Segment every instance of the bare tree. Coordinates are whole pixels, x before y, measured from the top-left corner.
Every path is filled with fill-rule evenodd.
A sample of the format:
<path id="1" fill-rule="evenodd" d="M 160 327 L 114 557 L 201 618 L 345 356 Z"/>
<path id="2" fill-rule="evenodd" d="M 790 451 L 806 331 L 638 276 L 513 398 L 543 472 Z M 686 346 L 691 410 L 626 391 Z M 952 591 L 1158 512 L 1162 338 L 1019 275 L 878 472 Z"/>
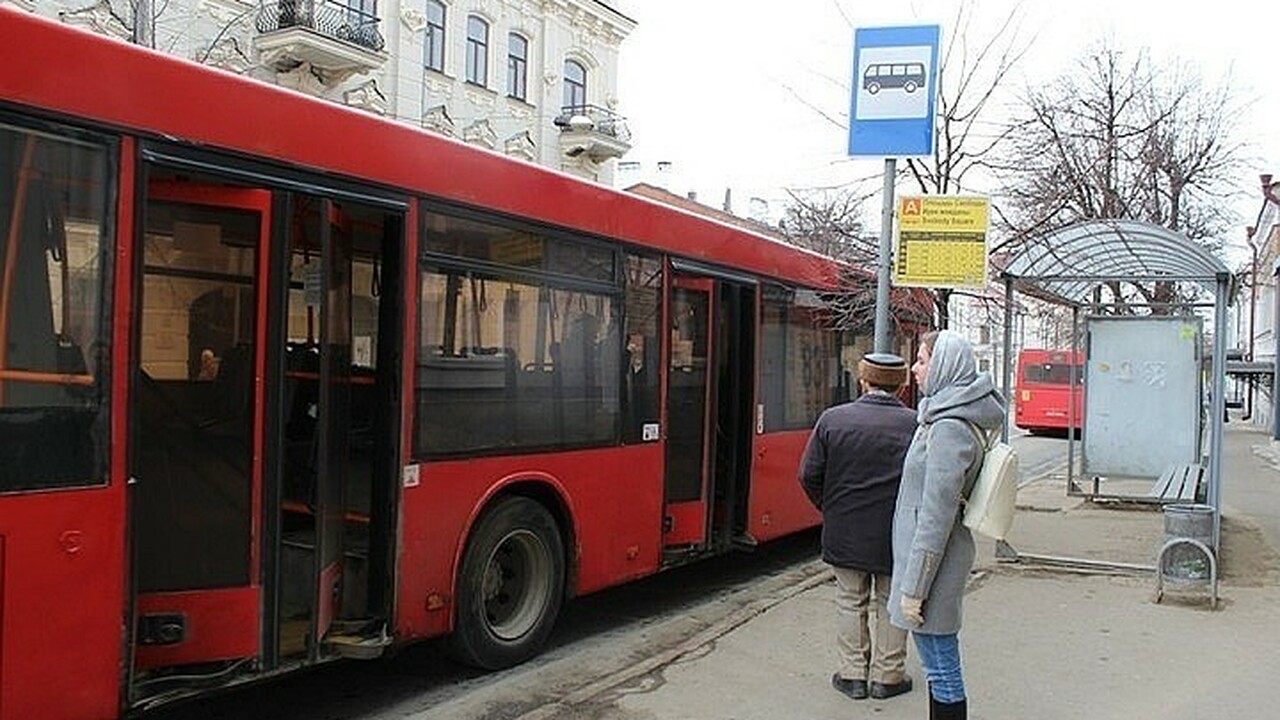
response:
<path id="1" fill-rule="evenodd" d="M 865 227 L 862 208 L 867 196 L 846 188 L 817 190 L 804 192 L 788 190 L 790 200 L 778 227 L 791 243 L 862 267 L 874 267 L 878 251 L 878 238 Z"/>
<path id="2" fill-rule="evenodd" d="M 1241 108 L 1233 96 L 1230 78 L 1207 84 L 1183 64 L 1156 64 L 1145 51 L 1126 52 L 1105 41 L 1084 55 L 1075 68 L 1050 83 L 1026 90 L 1024 108 L 1011 126 L 999 170 L 1004 179 L 1005 217 L 1010 244 L 1019 244 L 1083 219 L 1128 219 L 1152 223 L 1174 230 L 1216 252 L 1230 219 L 1222 208 L 1244 163 L 1244 143 L 1238 139 L 1237 117 Z M 1129 302 L 1168 303 L 1185 297 L 1175 283 L 1108 284 L 1114 301 L 1123 309 Z"/>
<path id="3" fill-rule="evenodd" d="M 789 242 L 849 263 L 840 280 L 841 291 L 828 298 L 827 308 L 834 326 L 853 333 L 870 336 L 873 332 L 876 300 L 876 279 L 873 271 L 878 255 L 878 236 L 867 229 L 863 219 L 863 208 L 871 193 L 859 193 L 850 187 L 806 192 L 788 191 L 791 198 L 779 227 Z M 932 316 L 931 303 L 926 293 L 907 289 L 894 289 L 891 294 L 891 323 L 929 324 Z"/>
<path id="4" fill-rule="evenodd" d="M 974 3 L 962 2 L 957 9 L 942 53 L 937 101 L 936 140 L 933 156 L 926 160 L 908 159 L 906 172 L 921 194 L 942 194 L 970 190 L 967 179 L 972 172 L 990 169 L 993 155 L 1011 130 L 1007 124 L 991 121 L 992 103 L 1007 84 L 1008 76 L 1027 51 L 1030 42 L 1021 39 L 1022 7 L 1020 3 L 990 29 L 978 29 Z M 950 323 L 949 301 L 956 291 L 944 288 L 933 291 L 939 327 L 946 328 Z"/>

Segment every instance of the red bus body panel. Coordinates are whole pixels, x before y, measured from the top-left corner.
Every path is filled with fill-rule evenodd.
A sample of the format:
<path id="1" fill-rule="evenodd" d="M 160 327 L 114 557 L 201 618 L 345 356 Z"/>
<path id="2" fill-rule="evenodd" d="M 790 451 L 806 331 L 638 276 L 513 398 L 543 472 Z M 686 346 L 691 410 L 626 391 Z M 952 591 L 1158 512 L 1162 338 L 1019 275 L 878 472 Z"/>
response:
<path id="1" fill-rule="evenodd" d="M 755 454 L 752 465 L 752 483 L 749 501 L 749 531 L 756 540 L 765 541 L 820 524 L 821 516 L 810 503 L 798 481 L 799 463 L 810 435 L 809 429 L 756 435 L 754 439 Z"/>
<path id="2" fill-rule="evenodd" d="M 403 498 L 397 633 L 405 637 L 423 637 L 450 630 L 453 583 L 462 555 L 464 538 L 489 498 L 516 483 L 534 483 L 554 492 L 571 518 L 572 556 L 578 559 L 575 593 L 586 593 L 656 572 L 660 568 L 662 500 L 661 496 L 663 447 L 659 442 L 631 447 L 426 463 L 420 466 L 418 486 L 406 489 Z"/>
<path id="3" fill-rule="evenodd" d="M 0 540 L 3 544 L 0 618 L 3 655 L 0 659 L 0 718 L 4 720 L 80 720 L 116 717 L 119 694 L 125 596 L 123 565 L 124 527 L 123 494 L 117 486 L 85 490 L 60 491 L 5 498 L 5 514 L 0 520 Z"/>

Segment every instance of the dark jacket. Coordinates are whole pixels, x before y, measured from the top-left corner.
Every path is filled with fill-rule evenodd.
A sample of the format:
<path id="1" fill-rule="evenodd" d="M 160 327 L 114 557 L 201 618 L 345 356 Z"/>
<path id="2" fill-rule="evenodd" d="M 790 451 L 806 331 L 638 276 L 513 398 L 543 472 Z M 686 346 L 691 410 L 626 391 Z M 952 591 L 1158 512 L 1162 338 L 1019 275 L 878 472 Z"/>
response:
<path id="1" fill-rule="evenodd" d="M 799 475 L 800 482 L 810 500 L 823 514 L 822 546 L 824 560 L 834 566 L 888 575 L 892 569 L 892 519 L 905 455 L 916 426 L 916 415 L 894 397 L 885 394 L 869 393 L 852 402 L 828 409 L 819 418 L 802 459 Z"/>

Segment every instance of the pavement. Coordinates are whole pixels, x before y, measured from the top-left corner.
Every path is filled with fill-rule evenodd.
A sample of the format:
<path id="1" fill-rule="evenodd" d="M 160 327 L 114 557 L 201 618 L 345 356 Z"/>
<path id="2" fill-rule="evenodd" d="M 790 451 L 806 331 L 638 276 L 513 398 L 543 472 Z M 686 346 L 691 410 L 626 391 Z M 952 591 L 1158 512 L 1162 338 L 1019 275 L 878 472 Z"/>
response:
<path id="1" fill-rule="evenodd" d="M 1208 586 L 1194 585 L 1155 599 L 1156 574 L 1140 569 L 1153 567 L 1164 536 L 1164 517 L 1158 508 L 1127 503 L 1093 503 L 1067 495 L 1063 473 L 1051 473 L 1019 489 L 1019 512 L 1009 540 L 1020 556 L 1049 559 L 1009 563 L 995 558 L 993 542 L 979 539 L 979 555 L 966 598 L 961 640 L 971 717 L 988 720 L 1131 719 L 1203 720 L 1280 717 L 1280 487 L 1280 450 L 1265 432 L 1237 421 L 1225 426 L 1222 541 L 1218 607 L 1210 609 Z M 927 717 L 927 693 L 913 648 L 907 668 L 917 683 L 914 692 L 887 700 L 851 700 L 831 689 L 830 678 L 837 664 L 834 643 L 834 585 L 829 573 L 816 562 L 762 593 L 759 599 L 677 646 L 523 714 L 524 720 L 547 718 L 643 720 L 784 720 L 794 718 L 877 718 L 883 720 Z M 1061 564 L 1063 558 L 1093 562 Z"/>

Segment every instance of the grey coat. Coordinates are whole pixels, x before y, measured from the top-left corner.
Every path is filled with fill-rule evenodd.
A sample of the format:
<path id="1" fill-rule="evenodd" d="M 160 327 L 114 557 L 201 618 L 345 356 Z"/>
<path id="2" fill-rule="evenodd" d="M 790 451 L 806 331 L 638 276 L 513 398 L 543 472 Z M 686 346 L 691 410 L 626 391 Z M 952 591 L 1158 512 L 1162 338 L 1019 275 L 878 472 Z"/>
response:
<path id="1" fill-rule="evenodd" d="M 920 423 L 904 461 L 903 474 L 896 503 L 893 527 L 894 565 L 889 604 L 891 622 L 899 627 L 930 634 L 951 634 L 960 630 L 964 588 L 976 551 L 971 533 L 961 522 L 960 501 L 966 478 L 974 468 L 983 448 L 965 420 L 987 430 L 999 428 L 1005 417 L 1005 402 L 988 374 L 977 375 L 970 345 L 956 334 L 943 332 L 936 342 L 919 410 Z M 924 624 L 918 628 L 907 623 L 900 611 L 900 598 L 904 595 L 924 598 Z"/>

